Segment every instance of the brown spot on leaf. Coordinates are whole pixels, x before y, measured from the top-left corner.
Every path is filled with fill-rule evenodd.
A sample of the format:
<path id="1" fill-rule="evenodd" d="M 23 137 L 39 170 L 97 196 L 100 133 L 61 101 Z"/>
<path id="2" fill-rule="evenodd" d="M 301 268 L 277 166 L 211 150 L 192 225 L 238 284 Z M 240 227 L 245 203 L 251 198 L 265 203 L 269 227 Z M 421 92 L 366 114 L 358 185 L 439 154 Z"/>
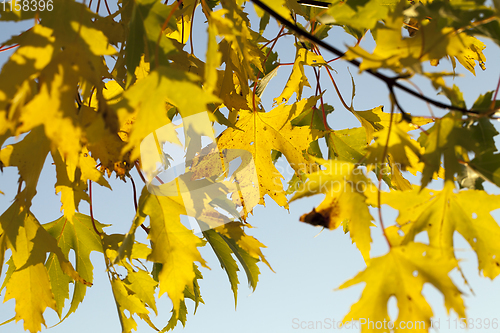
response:
<path id="1" fill-rule="evenodd" d="M 317 212 L 314 207 L 313 209 L 310 213 L 304 214 L 301 216 L 299 220 L 306 223 L 310 224 L 314 226 L 322 226 L 326 228 L 330 228 L 330 223 L 331 221 L 330 216 L 331 212 L 331 208 Z"/>

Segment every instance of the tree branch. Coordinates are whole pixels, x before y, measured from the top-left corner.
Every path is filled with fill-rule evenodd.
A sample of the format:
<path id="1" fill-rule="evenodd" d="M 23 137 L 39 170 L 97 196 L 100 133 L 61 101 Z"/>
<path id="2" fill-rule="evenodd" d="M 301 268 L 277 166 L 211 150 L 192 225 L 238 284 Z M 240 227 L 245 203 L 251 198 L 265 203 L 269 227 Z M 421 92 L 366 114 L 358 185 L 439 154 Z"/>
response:
<path id="1" fill-rule="evenodd" d="M 461 112 L 465 114 L 470 114 L 479 115 L 485 112 L 487 110 L 480 110 L 468 109 L 443 103 L 430 98 L 415 91 L 396 81 L 402 77 L 390 77 L 373 70 L 369 69 L 364 71 L 384 82 L 387 86 L 391 94 L 394 94 L 394 88 L 399 89 L 417 98 L 437 107 L 444 109 L 448 109 Z M 273 17 L 282 24 L 298 35 L 323 48 L 340 57 L 344 57 L 345 53 L 331 45 L 319 39 L 315 36 L 299 27 L 295 24 L 289 21 L 259 0 L 250 0 L 256 5 Z M 346 61 L 359 68 L 361 64 L 358 60 L 352 59 L 353 60 L 343 59 Z M 410 120 L 411 116 L 400 109 L 405 120 Z"/>

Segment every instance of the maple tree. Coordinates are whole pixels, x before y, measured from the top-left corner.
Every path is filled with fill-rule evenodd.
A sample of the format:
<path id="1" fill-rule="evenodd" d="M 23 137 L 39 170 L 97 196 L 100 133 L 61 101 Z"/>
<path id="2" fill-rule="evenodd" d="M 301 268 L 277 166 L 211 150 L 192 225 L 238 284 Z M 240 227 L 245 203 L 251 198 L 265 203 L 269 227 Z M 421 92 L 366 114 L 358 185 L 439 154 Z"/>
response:
<path id="1" fill-rule="evenodd" d="M 302 222 L 330 229 L 343 228 L 358 248 L 368 267 L 339 288 L 366 282 L 361 299 L 353 305 L 343 321 L 369 318 L 373 321 L 390 321 L 386 303 L 395 295 L 399 312 L 397 321 L 424 321 L 428 330 L 433 312 L 422 293 L 425 282 L 433 285 L 444 297 L 445 307 L 465 318 L 465 304 L 449 273 L 460 269 L 453 242 L 455 232 L 461 234 L 478 256 L 478 270 L 485 278 L 494 279 L 500 274 L 500 228 L 490 212 L 500 207 L 498 195 L 487 194 L 482 185 L 485 180 L 500 187 L 500 158 L 493 138 L 498 134 L 492 122 L 499 108 L 498 87 L 479 96 L 473 106 L 467 109 L 459 88 L 445 82 L 461 66 L 474 74 L 478 66 L 485 70 L 484 44 L 476 37 L 486 37 L 500 45 L 500 3 L 468 0 L 383 0 L 307 1 L 285 0 L 182 0 L 172 2 L 155 0 L 118 0 L 112 12 L 106 0 L 87 5 L 71 0 L 59 0 L 50 7 L 2 7 L 0 21 L 32 21 L 33 27 L 3 43 L 0 50 L 16 49 L 0 71 L 0 169 L 17 168 L 20 182 L 12 205 L 0 215 L 0 271 L 8 264 L 1 290 L 5 300 L 15 299 L 15 321 L 23 320 L 25 331 L 41 331 L 46 307 L 54 310 L 62 321 L 77 310 L 93 280 L 92 251 L 102 252 L 124 333 L 137 329 L 137 317 L 159 331 L 148 315 L 157 311 L 156 298 L 167 294 L 173 305 L 171 317 L 164 331 L 186 322 L 186 298 L 202 304 L 199 267 L 208 267 L 198 248 L 209 244 L 227 274 L 236 303 L 239 262 L 254 290 L 257 285 L 261 262 L 272 268 L 262 253 L 263 244 L 249 234 L 247 218 L 255 206 L 271 199 L 284 208 L 306 196 L 325 194 L 323 202 L 300 218 Z M 157 188 L 182 194 L 164 195 L 152 185 L 157 173 L 150 180 L 141 145 L 153 133 L 155 144 L 180 143 L 176 135 L 157 137 L 159 128 L 206 112 L 214 127 L 223 128 L 214 145 L 201 149 L 201 136 L 213 136 L 213 130 L 192 123 L 185 135 L 190 141 L 182 176 Z M 132 183 L 136 209 L 128 234 L 109 234 L 92 212 L 92 187 L 99 185 L 111 189 L 110 176 Z M 393 104 L 361 111 L 346 102 L 333 78 L 332 61 L 346 61 L 385 84 Z M 54 221 L 39 221 L 30 210 L 46 158 L 52 159 L 57 179 L 54 190 L 60 195 L 62 216 Z M 296 54 L 287 83 L 267 111 L 260 98 L 280 67 L 276 44 L 283 36 L 294 35 Z M 325 103 L 319 82 L 320 72 L 329 76 L 342 105 L 360 123 L 360 127 L 333 131 L 327 119 L 334 109 Z M 207 33 L 206 57 L 199 59 L 193 53 L 192 23 L 195 15 L 205 16 Z M 419 110 L 408 112 L 396 93 L 399 89 L 449 113 L 440 117 Z M 434 88 L 449 99 L 449 104 L 432 99 L 401 83 L 417 76 L 429 81 Z M 328 38 L 334 25 L 356 40 L 341 53 Z M 390 251 L 381 257 L 371 257 L 372 232 L 382 232 Z M 240 156 L 247 168 L 240 176 L 228 177 L 228 163 Z M 275 165 L 282 156 L 295 172 L 287 184 Z M 198 236 L 180 222 L 187 214 L 206 227 Z M 396 209 L 400 214 L 392 226 L 382 219 L 382 204 Z M 265 38 L 271 17 L 281 28 L 275 38 Z M 377 44 L 373 50 L 365 49 L 360 40 L 371 34 Z M 258 30 L 250 26 L 249 9 L 254 8 L 260 20 Z M 200 194 L 189 187 L 195 184 L 220 184 Z M 130 172 L 136 168 L 145 185 L 140 192 Z M 90 216 L 78 211 L 81 201 L 90 202 Z M 434 178 L 442 180 L 442 190 L 427 189 Z M 169 152 L 160 147 L 164 167 L 168 169 Z M 139 232 L 146 232 L 149 243 L 140 243 L 135 236 Z M 419 187 L 407 179 L 408 172 L 421 178 Z M 446 58 L 454 72 L 440 71 Z M 415 239 L 421 233 L 428 235 L 427 244 Z M 98 15 L 100 5 L 106 7 L 107 16 Z M 3 144 L 13 137 L 22 137 L 17 143 Z M 313 69 L 315 76 L 307 78 L 305 68 Z M 312 87 L 312 93 L 304 98 L 304 87 Z M 237 186 L 236 194 L 229 195 L 231 186 Z M 230 218 L 213 207 L 226 209 Z M 363 326 L 362 332 L 377 330 Z M 62 312 L 69 299 L 69 311 Z M 378 210 L 378 221 L 371 215 Z M 71 250 L 76 258 L 69 260 Z"/>

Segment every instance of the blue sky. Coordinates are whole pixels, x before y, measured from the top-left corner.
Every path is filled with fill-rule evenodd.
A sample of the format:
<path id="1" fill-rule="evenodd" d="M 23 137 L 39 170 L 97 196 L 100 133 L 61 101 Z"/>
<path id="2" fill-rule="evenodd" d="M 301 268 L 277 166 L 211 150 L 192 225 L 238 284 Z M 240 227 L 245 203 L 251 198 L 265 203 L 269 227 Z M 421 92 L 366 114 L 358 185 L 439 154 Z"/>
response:
<path id="1" fill-rule="evenodd" d="M 248 231 L 267 246 L 264 253 L 276 273 L 271 272 L 265 265 L 260 265 L 261 275 L 255 293 L 247 287 L 246 276 L 239 274 L 240 283 L 238 305 L 235 312 L 233 296 L 227 277 L 209 246 L 200 249 L 212 270 L 202 269 L 203 279 L 200 284 L 205 305 L 201 304 L 194 317 L 192 304 L 188 302 L 189 313 L 186 328 L 178 326 L 174 332 L 284 332 L 311 331 L 297 328 L 302 322 L 319 321 L 324 323 L 341 320 L 360 296 L 363 284 L 340 291 L 333 290 L 366 267 L 361 255 L 342 230 L 328 231 L 299 222 L 299 217 L 321 202 L 323 196 L 319 195 L 292 203 L 288 212 L 267 198 L 265 207 L 258 206 L 248 221 L 255 228 Z M 94 274 L 94 286 L 88 289 L 86 297 L 77 312 L 48 332 L 120 332 L 120 326 L 110 286 L 105 271 L 102 255 L 93 252 Z M 494 282 L 477 276 L 477 260 L 469 245 L 459 236 L 455 237 L 462 268 L 476 296 L 471 295 L 458 272 L 452 274 L 460 289 L 468 295 L 464 297 L 470 318 L 500 318 L 497 299 L 500 294 L 500 283 L 498 279 Z M 134 215 L 131 184 L 111 179 L 112 191 L 94 185 L 93 197 L 94 214 L 101 223 L 111 224 L 107 233 L 127 233 Z M 365 74 L 358 75 L 356 68 L 340 60 L 331 65 L 337 72 L 335 77 L 345 99 L 351 97 L 351 80 L 348 70 L 354 75 L 357 94 L 353 104 L 356 109 L 363 110 L 383 105 L 389 108 L 388 92 L 383 84 Z M 487 70 L 474 77 L 459 65 L 458 72 L 466 75 L 453 80 L 461 89 L 469 107 L 480 93 L 495 89 L 500 71 L 497 61 L 499 48 L 488 41 L 485 52 Z M 47 159 L 31 210 L 42 224 L 59 218 L 60 200 L 54 193 L 55 175 L 51 161 Z M 360 126 L 356 119 L 343 109 L 327 76 L 322 73 L 321 89 L 326 89 L 325 102 L 334 106 L 336 110 L 329 117 L 329 123 L 334 130 Z M 424 292 L 433 308 L 436 318 L 441 320 L 441 332 L 457 332 L 454 313 L 448 323 L 442 297 L 433 287 L 425 286 Z M 0 197 L 0 213 L 10 205 L 17 188 L 17 171 L 6 168 L 0 176 L 0 189 L 7 194 Z M 270 110 L 272 99 L 280 94 L 291 70 L 289 65 L 280 69 L 262 97 L 266 110 Z M 401 102 L 408 112 L 417 115 L 429 115 L 427 106 L 403 94 L 398 93 Z M 292 62 L 294 57 L 293 37 L 286 37 L 276 45 L 281 62 Z M 171 303 L 165 294 L 158 302 L 159 316 L 152 320 L 160 329 L 166 324 L 170 316 Z M 372 256 L 383 255 L 388 250 L 379 228 L 372 228 Z M 19 26 L 1 22 L 0 27 L 0 43 L 19 31 Z M 14 300 L 1 304 L 0 323 L 14 315 Z M 205 48 L 204 33 L 197 33 L 195 37 L 195 55 L 204 59 Z M 0 332 L 23 332 L 22 323 L 10 323 L 0 328 Z M 384 206 L 384 221 L 388 226 L 394 223 L 395 213 Z M 435 91 L 421 80 L 415 79 L 415 83 L 430 96 L 435 96 Z M 57 315 L 50 309 L 45 312 L 48 326 L 58 323 Z M 341 48 L 345 42 L 352 43 L 352 38 L 341 39 L 331 37 L 327 40 Z M 198 10 L 195 31 L 205 30 Z M 138 320 L 139 332 L 153 332 L 149 327 Z M 393 317 L 398 313 L 392 300 L 388 311 Z M 3 64 L 12 52 L 0 53 L 0 63 Z M 451 65 L 443 59 L 440 69 L 450 71 Z M 271 21 L 272 30 L 268 37 L 276 34 L 278 26 Z M 82 204 L 79 210 L 88 215 L 88 205 Z M 499 193 L 498 189 L 488 185 L 489 193 Z M 311 71 L 307 72 L 311 85 L 315 81 Z M 369 48 L 372 44 L 368 35 L 364 43 Z M 306 88 L 304 95 L 312 94 L 314 90 Z M 321 332 L 332 331 L 326 328 L 313 330 Z M 330 59 L 328 52 L 322 51 L 325 58 Z M 134 171 L 133 175 L 139 185 L 139 178 Z M 443 115 L 442 111 L 434 109 L 437 115 Z M 475 332 L 495 332 L 483 329 Z M 439 100 L 446 101 L 442 96 L 436 96 Z M 432 184 L 439 189 L 440 183 Z M 30 21 L 22 27 L 29 27 Z M 338 36 L 332 32 L 330 36 Z"/>

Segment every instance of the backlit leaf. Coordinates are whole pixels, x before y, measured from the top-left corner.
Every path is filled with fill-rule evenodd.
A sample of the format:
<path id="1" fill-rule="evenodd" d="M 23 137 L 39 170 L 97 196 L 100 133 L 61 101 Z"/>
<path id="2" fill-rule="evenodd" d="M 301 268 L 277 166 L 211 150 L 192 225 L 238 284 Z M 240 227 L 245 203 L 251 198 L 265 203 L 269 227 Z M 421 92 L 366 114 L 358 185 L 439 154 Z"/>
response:
<path id="1" fill-rule="evenodd" d="M 261 199 L 260 203 L 264 203 L 264 195 L 267 194 L 281 206 L 287 207 L 287 202 L 281 181 L 282 176 L 275 167 L 271 155 L 271 148 L 284 154 L 294 170 L 308 173 L 312 163 L 304 156 L 304 152 L 309 148 L 309 144 L 314 138 L 315 132 L 305 127 L 294 127 L 287 121 L 303 111 L 313 107 L 316 102 L 317 98 L 313 97 L 309 99 L 304 99 L 292 105 L 280 104 L 268 113 L 254 112 L 248 112 L 241 115 L 236 125 L 237 129 L 228 129 L 218 138 L 218 144 L 221 148 L 249 150 L 252 154 L 256 167 L 259 180 L 260 195 Z"/>
<path id="2" fill-rule="evenodd" d="M 338 289 L 343 289 L 362 282 L 366 283 L 364 290 L 359 301 L 352 306 L 350 311 L 344 318 L 344 322 L 369 318 L 373 322 L 387 322 L 391 320 L 388 314 L 388 302 L 391 296 L 395 296 L 399 310 L 398 316 L 394 323 L 394 327 L 406 327 L 399 322 L 422 322 L 426 323 L 412 328 L 414 332 L 427 332 L 433 313 L 431 308 L 422 294 L 422 290 L 425 283 L 431 283 L 443 296 L 447 310 L 453 309 L 461 317 L 465 317 L 465 309 L 460 291 L 454 284 L 449 276 L 450 271 L 456 267 L 456 261 L 450 260 L 446 256 L 442 256 L 439 250 L 427 245 L 419 243 L 410 243 L 404 246 L 392 247 L 386 255 L 372 259 L 369 266 L 362 272 L 357 274 L 354 278 L 341 285 Z M 385 331 L 383 328 L 376 330 L 366 324 L 361 326 L 361 332 Z"/>
<path id="3" fill-rule="evenodd" d="M 90 259 L 90 255 L 92 251 L 102 252 L 101 240 L 99 236 L 95 231 L 90 216 L 77 213 L 70 219 L 63 216 L 55 221 L 42 225 L 57 241 L 57 243 L 66 257 L 68 257 L 71 250 L 75 252 L 75 264 L 76 270 L 81 277 L 90 283 L 93 283 L 93 266 Z M 53 255 L 47 259 L 46 265 L 51 281 L 52 289 L 56 297 L 58 313 L 60 314 L 66 300 L 69 296 L 68 280 L 60 273 L 62 273 L 55 263 Z M 80 283 L 76 283 L 74 289 L 70 308 L 64 318 L 66 318 L 76 310 L 85 297 L 87 285 Z M 105 225 L 95 221 L 96 228 L 100 233 Z"/>

